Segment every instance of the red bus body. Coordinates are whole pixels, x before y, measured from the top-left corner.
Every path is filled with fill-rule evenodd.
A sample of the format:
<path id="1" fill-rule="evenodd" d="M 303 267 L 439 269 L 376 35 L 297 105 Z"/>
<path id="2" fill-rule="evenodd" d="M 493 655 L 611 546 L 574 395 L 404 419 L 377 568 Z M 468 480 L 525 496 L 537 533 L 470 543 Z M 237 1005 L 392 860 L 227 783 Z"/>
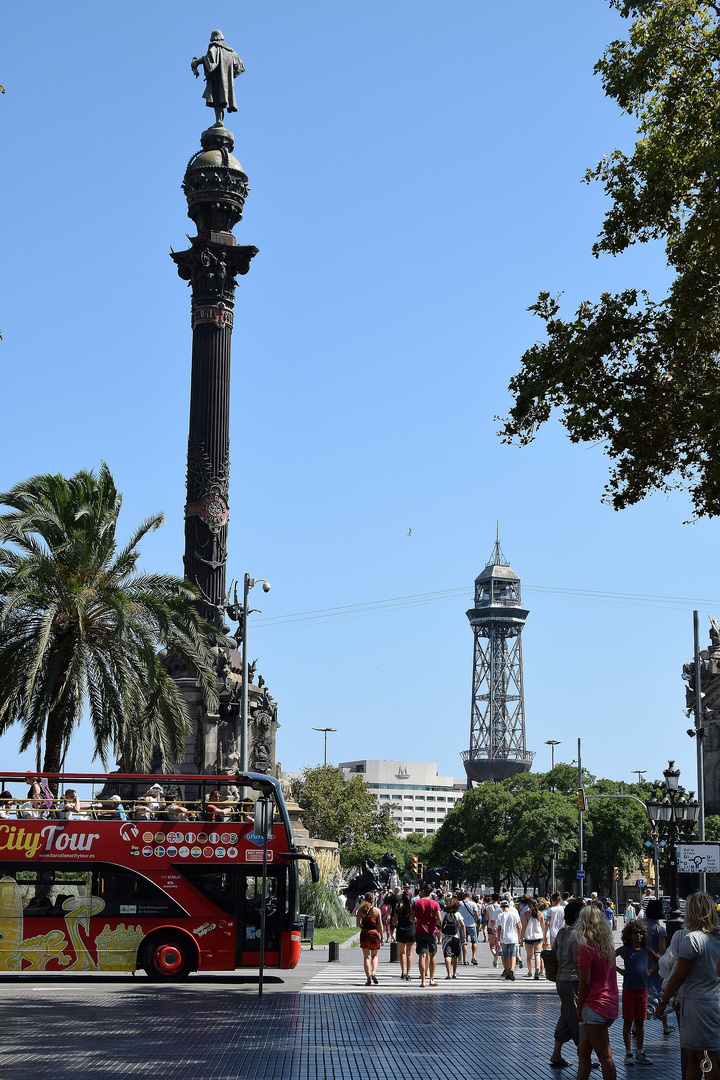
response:
<path id="1" fill-rule="evenodd" d="M 46 819 L 0 819 L 0 972 L 131 971 L 143 966 L 152 978 L 182 978 L 190 971 L 227 970 L 259 964 L 263 843 L 249 821 L 66 820 L 50 817 Z M 298 859 L 282 794 L 276 780 L 254 773 L 229 779 L 273 795 L 275 815 L 267 846 L 267 883 L 265 965 L 294 968 L 300 957 L 300 927 L 297 915 Z M 229 778 L 64 775 L 61 779 L 168 784 L 228 783 Z M 5 783 L 15 783 L 23 777 L 4 775 Z"/>

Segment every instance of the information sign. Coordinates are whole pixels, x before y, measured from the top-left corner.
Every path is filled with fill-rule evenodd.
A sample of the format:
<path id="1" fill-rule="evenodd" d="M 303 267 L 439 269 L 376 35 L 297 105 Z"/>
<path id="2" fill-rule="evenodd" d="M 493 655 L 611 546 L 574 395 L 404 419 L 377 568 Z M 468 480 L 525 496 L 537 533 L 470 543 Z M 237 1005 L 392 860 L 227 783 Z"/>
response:
<path id="1" fill-rule="evenodd" d="M 714 842 L 701 843 L 678 845 L 677 849 L 678 871 L 682 873 L 720 873 L 720 843 Z"/>
<path id="2" fill-rule="evenodd" d="M 585 871 L 583 870 L 578 870 L 576 875 L 578 880 L 579 879 L 584 879 L 585 877 Z"/>

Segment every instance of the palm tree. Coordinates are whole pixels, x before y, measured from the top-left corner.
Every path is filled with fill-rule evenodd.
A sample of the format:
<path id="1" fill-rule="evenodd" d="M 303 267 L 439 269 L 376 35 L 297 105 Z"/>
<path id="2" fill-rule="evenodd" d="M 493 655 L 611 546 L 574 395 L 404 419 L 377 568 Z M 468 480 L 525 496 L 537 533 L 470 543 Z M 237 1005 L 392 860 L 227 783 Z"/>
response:
<path id="1" fill-rule="evenodd" d="M 60 475 L 39 475 L 16 485 L 0 499 L 12 511 L 0 516 L 0 661 L 0 736 L 16 721 L 22 724 L 21 752 L 36 743 L 38 758 L 44 741 L 43 772 L 59 772 L 67 749 L 87 705 L 94 738 L 94 750 L 105 768 L 110 750 L 122 755 L 125 767 L 145 771 L 156 748 L 165 764 L 181 756 L 189 721 L 181 694 L 157 655 L 160 646 L 171 650 L 197 678 L 209 704 L 217 699 L 211 647 L 217 640 L 217 631 L 200 617 L 197 607 L 198 590 L 186 581 L 169 575 L 137 572 L 139 541 L 164 523 L 162 514 L 146 519 L 121 549 L 115 535 L 122 499 L 104 462 L 99 474 L 83 470 L 68 479 Z"/>

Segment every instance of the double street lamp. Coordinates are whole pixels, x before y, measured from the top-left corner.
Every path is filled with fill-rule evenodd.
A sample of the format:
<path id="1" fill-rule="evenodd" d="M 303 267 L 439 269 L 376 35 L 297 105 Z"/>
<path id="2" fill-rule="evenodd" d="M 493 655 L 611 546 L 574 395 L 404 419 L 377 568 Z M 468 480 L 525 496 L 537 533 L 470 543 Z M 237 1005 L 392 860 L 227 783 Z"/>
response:
<path id="1" fill-rule="evenodd" d="M 648 816 L 659 831 L 666 831 L 670 842 L 670 865 L 671 871 L 670 894 L 670 908 L 668 922 L 669 938 L 679 926 L 681 922 L 679 910 L 679 884 L 677 844 L 685 832 L 692 832 L 700 814 L 700 803 L 693 798 L 694 792 L 689 792 L 690 798 L 685 798 L 679 791 L 680 770 L 675 768 L 674 761 L 668 761 L 668 767 L 663 773 L 665 784 L 665 796 L 661 799 L 656 797 L 647 801 Z"/>

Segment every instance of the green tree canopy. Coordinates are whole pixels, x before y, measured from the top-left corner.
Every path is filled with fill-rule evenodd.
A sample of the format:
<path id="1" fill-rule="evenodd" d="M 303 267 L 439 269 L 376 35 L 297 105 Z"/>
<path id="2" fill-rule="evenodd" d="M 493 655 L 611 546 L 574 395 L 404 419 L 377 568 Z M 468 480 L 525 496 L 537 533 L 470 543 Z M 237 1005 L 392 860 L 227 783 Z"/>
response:
<path id="1" fill-rule="evenodd" d="M 596 67 L 607 95 L 638 120 L 638 137 L 632 155 L 617 149 L 586 174 L 586 180 L 600 180 L 611 203 L 593 253 L 618 255 L 637 242 L 661 241 L 674 276 L 666 296 L 655 300 L 639 287 L 581 302 L 572 318 L 561 319 L 559 302 L 548 290 L 529 308 L 544 324 L 547 340 L 528 348 L 509 387 L 515 401 L 500 433 L 504 441 L 528 444 L 556 408 L 572 442 L 601 442 L 612 464 L 605 497 L 617 510 L 636 503 L 653 491 L 688 488 L 698 517 L 720 513 L 720 379 L 720 186 L 720 4 L 698 0 L 608 0 L 630 24 L 627 39 L 613 41 Z"/>
<path id="2" fill-rule="evenodd" d="M 19 484 L 0 498 L 11 511 L 0 516 L 0 735 L 16 722 L 22 724 L 21 750 L 44 745 L 43 771 L 58 772 L 73 734 L 87 704 L 96 753 L 105 767 L 111 749 L 121 756 L 127 768 L 146 769 L 156 749 L 165 764 L 182 755 L 188 719 L 183 699 L 158 657 L 158 647 L 169 647 L 197 677 L 209 702 L 217 700 L 211 650 L 217 633 L 201 619 L 196 609 L 197 589 L 174 576 L 137 572 L 141 538 L 164 523 L 160 514 L 142 523 L 122 549 L 115 536 L 122 499 L 105 464 L 98 475 L 84 470 L 68 479 L 60 475 L 40 475 Z"/>
<path id="3" fill-rule="evenodd" d="M 377 810 L 375 798 L 369 786 L 360 774 L 354 774 L 347 780 L 339 769 L 330 765 L 305 768 L 301 778 L 292 782 L 292 795 L 303 808 L 302 819 L 311 836 L 339 843 L 341 862 L 345 867 L 358 864 L 379 846 L 397 844 L 397 830 L 388 806 Z"/>

